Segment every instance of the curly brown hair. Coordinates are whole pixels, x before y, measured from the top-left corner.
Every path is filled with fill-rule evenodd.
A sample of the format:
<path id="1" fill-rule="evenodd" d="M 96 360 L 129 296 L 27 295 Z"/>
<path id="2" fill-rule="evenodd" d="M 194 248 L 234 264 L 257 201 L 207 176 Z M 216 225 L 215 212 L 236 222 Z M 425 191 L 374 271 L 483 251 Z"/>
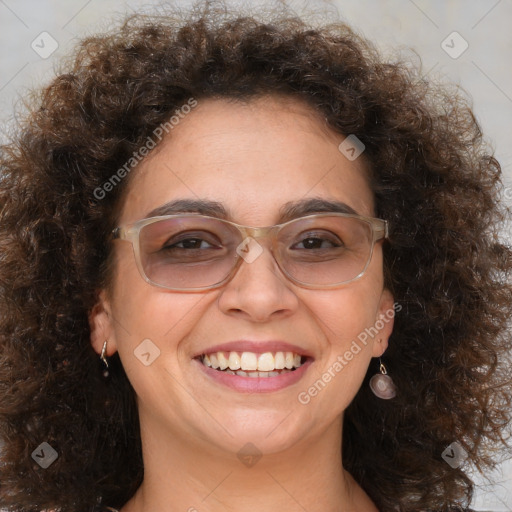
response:
<path id="1" fill-rule="evenodd" d="M 112 277 L 110 234 L 115 225 L 131 174 L 99 200 L 97 191 L 138 150 L 157 127 L 190 98 L 228 98 L 236 102 L 270 94 L 285 94 L 311 105 L 337 134 L 354 134 L 364 143 L 378 217 L 389 220 L 390 236 L 384 247 L 385 284 L 402 308 L 397 316 L 385 362 L 400 392 L 394 400 L 384 401 L 372 396 L 367 383 L 378 367 L 371 364 L 363 385 L 344 415 L 343 464 L 382 511 L 441 511 L 470 504 L 474 485 L 462 467 L 452 468 L 440 455 L 455 440 L 468 452 L 468 461 L 482 471 L 495 464 L 491 449 L 507 442 L 503 435 L 510 421 L 511 387 L 507 348 L 511 347 L 512 285 L 512 248 L 499 237 L 500 226 L 511 219 L 511 212 L 499 201 L 502 188 L 500 166 L 487 149 L 467 98 L 445 86 L 429 83 L 405 62 L 385 62 L 373 46 L 340 21 L 316 27 L 294 16 L 280 14 L 263 21 L 206 5 L 182 15 L 131 16 L 117 31 L 83 40 L 65 69 L 38 95 L 15 140 L 0 149 L 0 436 L 3 442 L 0 470 L 0 508 L 31 511 L 51 509 L 73 512 L 94 509 L 98 501 L 119 508 L 134 494 L 144 475 L 135 395 L 117 355 L 110 359 L 110 379 L 102 378 L 99 358 L 91 347 L 88 315 Z M 56 449 L 59 458 L 44 470 L 30 456 L 43 440 Z"/>

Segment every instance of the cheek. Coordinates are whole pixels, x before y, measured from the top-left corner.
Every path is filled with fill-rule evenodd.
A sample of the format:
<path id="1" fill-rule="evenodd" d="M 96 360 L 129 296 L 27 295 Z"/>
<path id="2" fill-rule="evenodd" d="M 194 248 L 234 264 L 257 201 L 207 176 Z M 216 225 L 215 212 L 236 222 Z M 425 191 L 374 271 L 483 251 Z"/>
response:
<path id="1" fill-rule="evenodd" d="M 380 281 L 370 274 L 346 287 L 335 291 L 318 294 L 313 301 L 309 302 L 313 314 L 325 340 L 325 346 L 315 374 L 299 397 L 299 401 L 305 404 L 315 401 L 315 407 L 319 408 L 329 417 L 339 414 L 347 407 L 356 394 L 362 383 L 372 356 L 372 346 L 380 338 L 373 330 L 378 318 L 378 310 L 381 291 Z"/>
<path id="2" fill-rule="evenodd" d="M 324 309 L 327 313 L 329 325 L 336 334 L 336 338 L 343 344 L 355 340 L 360 343 L 363 349 L 370 345 L 374 338 L 378 340 L 379 336 L 374 328 L 379 317 L 383 287 L 382 255 L 380 249 L 376 247 L 371 263 L 363 276 L 358 280 L 334 292 L 332 297 L 324 299 Z"/>
<path id="3" fill-rule="evenodd" d="M 375 316 L 374 312 L 376 305 L 369 301 L 367 296 L 352 293 L 340 296 L 336 304 L 331 304 L 329 314 L 322 318 L 323 322 L 326 327 L 324 331 L 329 344 L 328 355 L 323 367 L 331 373 L 341 374 L 337 381 L 343 381 L 343 385 L 347 387 L 349 380 L 357 384 L 361 382 L 364 376 L 372 354 L 372 343 L 379 337 L 374 338 L 368 334 L 375 323 Z"/>
<path id="4" fill-rule="evenodd" d="M 362 279 L 341 289 L 320 294 L 316 297 L 314 301 L 310 301 L 310 306 L 318 320 L 321 327 L 332 346 L 341 349 L 353 339 L 364 339 L 364 335 L 360 335 L 374 325 L 378 317 L 379 304 L 382 288 L 375 285 L 373 279 L 366 279 L 366 274 Z"/>
<path id="5" fill-rule="evenodd" d="M 180 340 L 184 338 L 197 321 L 197 315 L 200 309 L 199 305 L 205 297 L 200 294 L 181 294 L 163 290 L 149 284 L 140 275 L 134 263 L 127 257 L 120 260 L 115 282 L 112 308 L 114 329 L 117 348 L 124 367 L 128 375 L 139 370 L 141 366 L 161 367 L 165 365 L 172 367 L 176 365 L 176 354 Z"/>

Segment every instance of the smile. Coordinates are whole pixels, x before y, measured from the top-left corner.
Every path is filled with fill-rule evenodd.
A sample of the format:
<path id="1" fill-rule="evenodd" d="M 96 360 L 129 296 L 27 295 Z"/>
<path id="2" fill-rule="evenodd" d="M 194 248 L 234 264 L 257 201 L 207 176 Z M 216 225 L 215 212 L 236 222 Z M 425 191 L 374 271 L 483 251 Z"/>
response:
<path id="1" fill-rule="evenodd" d="M 221 385 L 239 392 L 248 393 L 275 392 L 286 388 L 298 382 L 303 376 L 313 361 L 312 357 L 307 356 L 288 351 L 265 352 L 261 353 L 246 351 L 218 351 L 197 356 L 194 361 L 206 376 Z"/>
<path id="2" fill-rule="evenodd" d="M 305 358 L 296 353 L 279 351 L 274 353 L 268 352 L 259 354 L 245 351 L 241 353 L 234 351 L 226 352 L 221 351 L 213 353 L 201 355 L 200 360 L 203 365 L 228 374 L 254 378 L 261 377 L 265 378 L 272 377 L 276 377 L 284 373 L 293 371 L 301 366 L 305 362 Z"/>

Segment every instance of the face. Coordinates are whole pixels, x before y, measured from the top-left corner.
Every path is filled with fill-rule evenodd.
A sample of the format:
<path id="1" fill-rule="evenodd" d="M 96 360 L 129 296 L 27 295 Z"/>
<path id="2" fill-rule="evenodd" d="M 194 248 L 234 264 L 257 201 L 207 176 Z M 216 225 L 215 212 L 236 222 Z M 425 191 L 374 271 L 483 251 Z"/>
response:
<path id="1" fill-rule="evenodd" d="M 131 243 L 118 239 L 114 243 L 115 271 L 112 289 L 101 293 L 101 300 L 90 315 L 93 347 L 100 354 L 104 339 L 109 339 L 107 356 L 118 351 L 128 377 L 136 393 L 142 428 L 172 432 L 175 439 L 202 446 L 207 452 L 236 452 L 249 441 L 265 453 L 273 453 L 340 430 L 342 415 L 360 387 L 371 358 L 383 354 L 393 325 L 389 317 L 394 298 L 383 287 L 382 246 L 377 242 L 368 268 L 361 278 L 336 289 L 306 289 L 290 281 L 281 272 L 264 242 L 263 251 L 252 263 L 244 261 L 232 279 L 220 288 L 199 292 L 178 292 L 156 287 L 143 280 L 137 268 Z M 146 218 L 149 212 L 175 199 L 210 200 L 222 204 L 233 222 L 250 226 L 270 226 L 279 222 L 280 208 L 286 203 L 313 198 L 342 202 L 363 216 L 374 216 L 374 207 L 362 157 L 349 161 L 337 147 L 344 138 L 328 129 L 314 111 L 293 99 L 267 98 L 243 104 L 221 100 L 203 100 L 171 131 L 170 136 L 133 171 L 118 222 L 119 226 Z M 229 359 L 230 351 L 274 354 L 288 350 L 303 356 L 303 367 L 274 376 L 255 378 L 229 374 L 203 366 L 198 355 L 222 351 Z M 374 327 L 384 314 L 386 319 L 378 335 L 364 337 L 365 330 Z"/>

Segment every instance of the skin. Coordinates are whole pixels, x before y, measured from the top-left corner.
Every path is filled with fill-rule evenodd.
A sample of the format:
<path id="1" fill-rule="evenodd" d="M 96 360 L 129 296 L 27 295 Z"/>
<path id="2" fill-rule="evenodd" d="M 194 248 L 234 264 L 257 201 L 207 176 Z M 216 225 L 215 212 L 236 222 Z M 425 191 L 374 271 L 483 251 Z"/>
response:
<path id="1" fill-rule="evenodd" d="M 208 512 L 225 511 L 377 511 L 376 507 L 341 465 L 342 414 L 359 389 L 372 357 L 380 357 L 386 349 L 393 322 L 388 323 L 308 404 L 301 404 L 296 396 L 314 383 L 350 346 L 357 336 L 393 307 L 393 297 L 383 286 L 382 247 L 377 242 L 371 262 L 362 278 L 335 290 L 304 289 L 284 278 L 267 249 L 252 263 L 243 263 L 232 280 L 220 288 L 204 292 L 182 293 L 157 288 L 145 282 L 137 271 L 131 243 L 116 240 L 114 249 L 116 265 L 112 289 L 104 290 L 90 316 L 92 346 L 99 353 L 108 338 L 107 357 L 118 351 L 126 372 L 136 392 L 140 417 L 145 473 L 144 483 L 121 512 L 142 512 L 172 510 Z M 293 99 L 273 97 L 242 103 L 217 99 L 202 100 L 133 172 L 119 217 L 119 225 L 143 219 L 150 210 L 176 198 L 208 199 L 220 202 L 232 213 L 232 221 L 254 227 L 277 224 L 279 208 L 286 202 L 311 197 L 342 200 L 363 215 L 374 216 L 373 196 L 368 184 L 363 156 L 351 162 L 337 149 L 344 137 L 330 130 L 311 108 Z M 216 383 L 194 367 L 191 357 L 215 344 L 240 339 L 264 340 L 281 339 L 311 351 L 315 360 L 299 382 L 276 392 L 254 394 L 240 393 Z M 160 356 L 149 366 L 142 365 L 133 351 L 147 337 L 160 349 Z M 263 456 L 252 468 L 242 464 L 236 455 L 250 441 Z"/>

